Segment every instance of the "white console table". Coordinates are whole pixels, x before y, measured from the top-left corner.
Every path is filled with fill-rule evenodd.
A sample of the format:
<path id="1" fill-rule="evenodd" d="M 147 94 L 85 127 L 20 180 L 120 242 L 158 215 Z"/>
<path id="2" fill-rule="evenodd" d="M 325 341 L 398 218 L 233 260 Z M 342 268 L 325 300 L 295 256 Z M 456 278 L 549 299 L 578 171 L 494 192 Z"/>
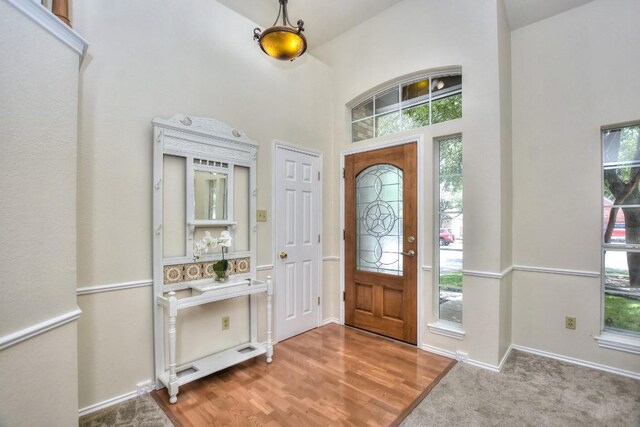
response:
<path id="1" fill-rule="evenodd" d="M 170 398 L 170 403 L 176 403 L 179 386 L 260 355 L 265 354 L 267 363 L 271 363 L 273 354 L 272 339 L 272 300 L 273 288 L 272 281 L 269 275 L 266 282 L 249 279 L 226 283 L 213 282 L 191 285 L 192 296 L 184 298 L 177 298 L 175 292 L 169 292 L 167 297 L 157 295 L 157 304 L 162 307 L 168 315 L 169 361 L 168 369 L 158 378 L 167 388 Z M 251 337 L 251 341 L 180 366 L 176 366 L 176 321 L 180 310 L 213 302 L 249 295 L 254 295 L 266 292 L 267 336 L 266 344 L 256 342 L 256 337 Z M 251 322 L 257 322 L 256 317 L 252 316 Z"/>
<path id="2" fill-rule="evenodd" d="M 158 118 L 153 119 L 153 204 L 154 350 L 156 387 L 167 387 L 171 403 L 176 403 L 179 386 L 265 353 L 269 364 L 272 358 L 272 283 L 269 277 L 266 282 L 256 280 L 256 264 L 257 231 L 256 216 L 257 178 L 256 168 L 258 143 L 250 139 L 245 133 L 215 119 L 180 115 L 176 115 L 168 119 Z M 195 361 L 176 366 L 177 340 L 177 320 L 180 310 L 244 296 L 249 298 L 248 314 L 250 322 L 249 342 L 204 357 Z M 216 235 L 224 229 L 233 236 L 232 250 L 227 252 L 227 260 L 238 262 L 229 274 L 228 282 L 213 281 L 212 263 L 221 259 L 221 252 L 196 255 L 194 246 L 206 230 Z M 258 296 L 266 292 L 267 342 L 258 343 Z M 176 218 L 184 218 L 184 226 L 177 226 Z M 169 241 L 171 249 L 165 252 L 165 246 Z M 165 219 L 165 210 L 173 213 Z M 203 311 L 215 312 L 215 306 Z M 184 250 L 177 249 L 184 244 Z"/>

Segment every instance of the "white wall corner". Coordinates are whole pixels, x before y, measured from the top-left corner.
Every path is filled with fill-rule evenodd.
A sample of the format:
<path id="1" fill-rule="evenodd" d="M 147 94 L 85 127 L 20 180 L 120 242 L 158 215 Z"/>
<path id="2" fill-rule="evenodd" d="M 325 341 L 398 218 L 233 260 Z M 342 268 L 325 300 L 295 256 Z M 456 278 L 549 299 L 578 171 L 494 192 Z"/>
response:
<path id="1" fill-rule="evenodd" d="M 330 317 L 325 319 L 324 319 L 321 324 L 323 326 L 330 324 L 336 324 L 340 325 L 340 319 L 336 317 Z"/>

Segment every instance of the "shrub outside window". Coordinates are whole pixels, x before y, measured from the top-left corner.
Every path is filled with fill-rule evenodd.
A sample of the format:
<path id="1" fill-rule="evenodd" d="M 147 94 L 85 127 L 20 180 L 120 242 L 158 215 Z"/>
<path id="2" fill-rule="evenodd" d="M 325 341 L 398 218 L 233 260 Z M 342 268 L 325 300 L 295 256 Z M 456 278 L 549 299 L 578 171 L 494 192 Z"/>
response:
<path id="1" fill-rule="evenodd" d="M 354 142 L 395 133 L 462 117 L 462 77 L 459 73 L 450 75 L 426 76 L 385 89 L 359 103 L 351 109 L 351 141 Z"/>

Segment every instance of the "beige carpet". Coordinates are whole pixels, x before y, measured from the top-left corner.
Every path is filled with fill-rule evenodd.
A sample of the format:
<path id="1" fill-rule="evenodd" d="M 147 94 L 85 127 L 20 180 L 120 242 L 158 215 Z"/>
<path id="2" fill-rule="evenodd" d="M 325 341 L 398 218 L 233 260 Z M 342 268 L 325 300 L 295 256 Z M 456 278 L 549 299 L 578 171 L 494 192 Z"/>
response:
<path id="1" fill-rule="evenodd" d="M 640 381 L 513 350 L 501 373 L 497 373 L 460 363 L 456 364 L 422 402 L 410 414 L 400 426 L 537 426 L 611 426 L 640 427 Z M 142 396 L 80 418 L 80 427 L 127 426 L 171 426 L 171 423 L 150 396 Z"/>
<path id="2" fill-rule="evenodd" d="M 125 427 L 173 427 L 173 425 L 150 395 L 144 395 L 81 417 L 79 423 L 80 427 L 109 427 L 114 426 Z"/>
<path id="3" fill-rule="evenodd" d="M 401 426 L 554 426 L 627 426 L 640 427 L 640 381 L 629 378 L 513 350 L 500 374 L 461 363 L 456 364 L 431 392 L 404 421 Z"/>

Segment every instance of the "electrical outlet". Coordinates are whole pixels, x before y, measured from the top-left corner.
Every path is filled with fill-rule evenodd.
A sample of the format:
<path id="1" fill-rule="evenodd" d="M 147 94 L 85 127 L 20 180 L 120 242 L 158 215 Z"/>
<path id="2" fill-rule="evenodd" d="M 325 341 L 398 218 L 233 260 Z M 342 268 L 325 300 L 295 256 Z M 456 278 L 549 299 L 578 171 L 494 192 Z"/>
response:
<path id="1" fill-rule="evenodd" d="M 565 319 L 565 326 L 567 329 L 571 329 L 575 330 L 576 328 L 576 317 L 572 316 L 566 316 Z"/>
<path id="2" fill-rule="evenodd" d="M 468 359 L 468 353 L 460 351 L 456 351 L 456 359 L 461 362 L 466 363 Z"/>
<path id="3" fill-rule="evenodd" d="M 256 213 L 256 221 L 259 222 L 267 222 L 267 211 L 265 210 L 257 210 Z"/>
<path id="4" fill-rule="evenodd" d="M 149 393 L 154 390 L 153 382 L 151 380 L 140 383 L 137 384 L 137 395 L 140 396 Z"/>
<path id="5" fill-rule="evenodd" d="M 222 330 L 228 330 L 230 327 L 230 317 L 228 316 L 223 316 L 222 319 Z"/>

